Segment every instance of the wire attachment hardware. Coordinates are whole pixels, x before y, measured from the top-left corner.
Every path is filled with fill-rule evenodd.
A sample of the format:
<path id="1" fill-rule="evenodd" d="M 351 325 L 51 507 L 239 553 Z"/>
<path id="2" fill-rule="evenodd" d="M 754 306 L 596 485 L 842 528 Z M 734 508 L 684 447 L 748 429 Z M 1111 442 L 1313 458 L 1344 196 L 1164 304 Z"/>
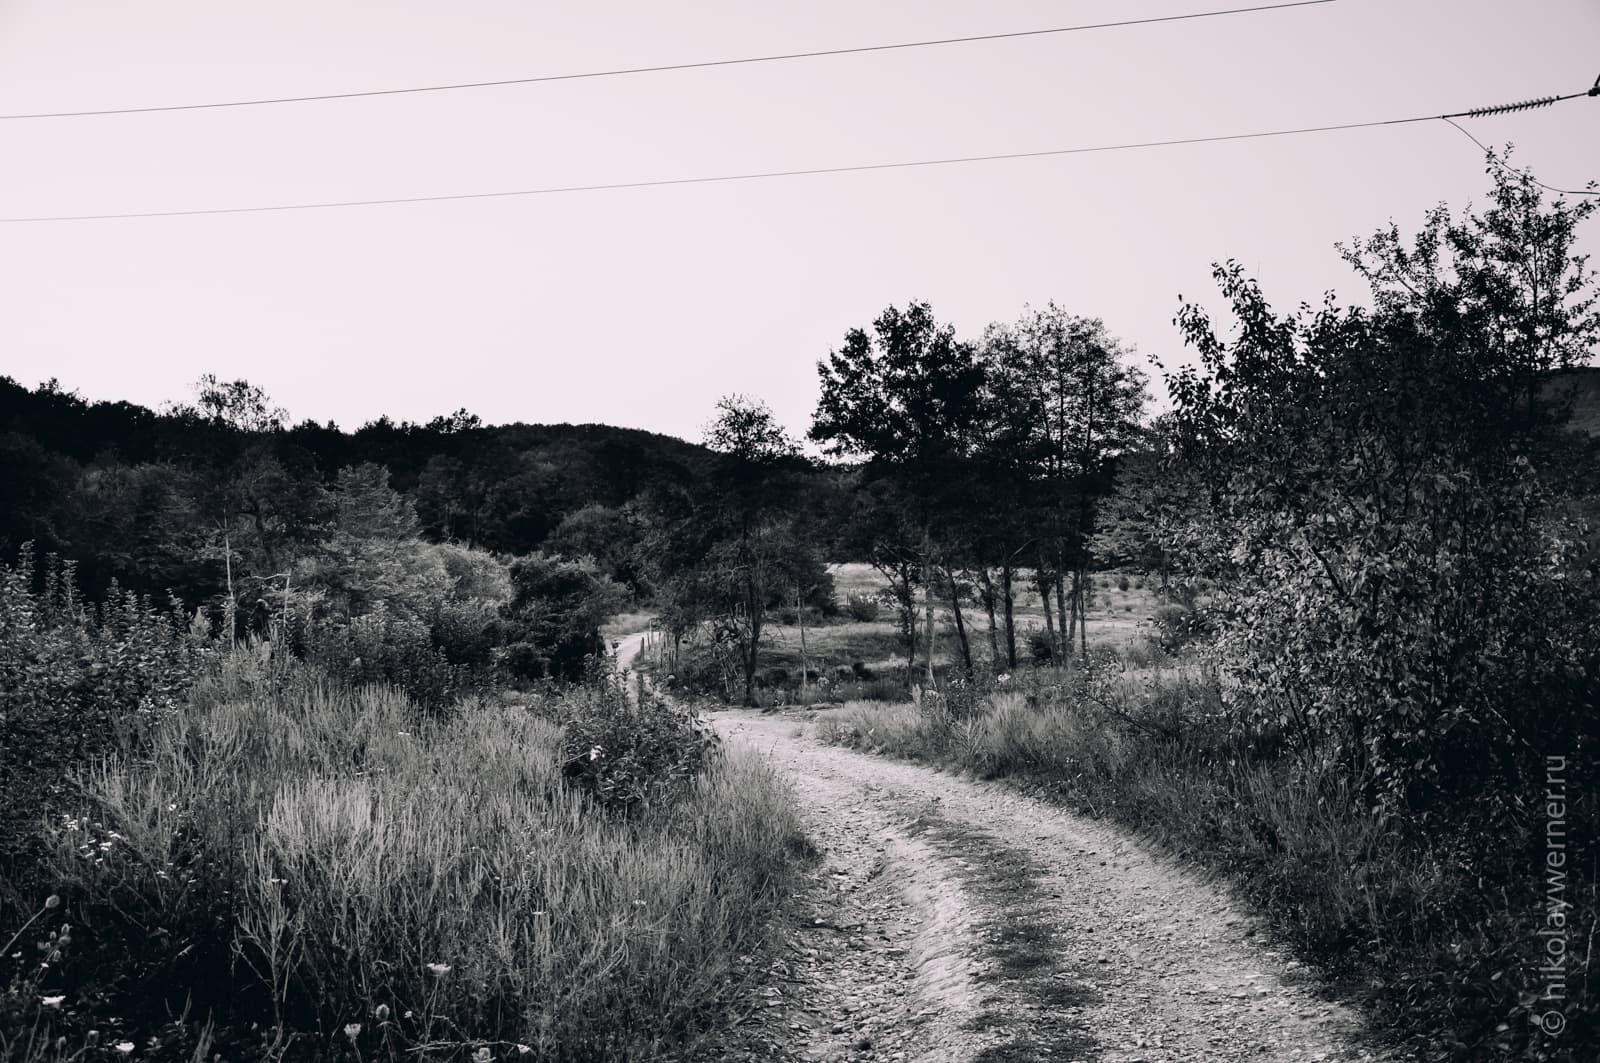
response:
<path id="1" fill-rule="evenodd" d="M 1468 111 L 1465 116 L 1473 118 L 1493 116 L 1533 109 L 1550 105 L 1559 101 L 1561 97 L 1554 95 L 1512 103 L 1479 108 Z M 1590 95 L 1600 94 L 1592 89 Z"/>

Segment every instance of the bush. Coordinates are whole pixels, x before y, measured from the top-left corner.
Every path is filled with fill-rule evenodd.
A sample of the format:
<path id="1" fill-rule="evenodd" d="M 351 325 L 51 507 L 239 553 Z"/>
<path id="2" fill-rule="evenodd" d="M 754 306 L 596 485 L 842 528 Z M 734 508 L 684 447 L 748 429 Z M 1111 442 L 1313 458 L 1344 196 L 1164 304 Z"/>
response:
<path id="1" fill-rule="evenodd" d="M 537 553 L 518 559 L 509 569 L 513 595 L 505 608 L 508 667 L 518 678 L 537 679 L 549 677 L 575 679 L 583 675 L 586 659 L 604 653 L 599 630 L 609 616 L 627 600 L 626 589 L 598 570 L 592 559 L 573 560 Z"/>
<path id="2" fill-rule="evenodd" d="M 1147 620 L 1154 634 L 1154 640 L 1164 653 L 1174 655 L 1211 635 L 1212 629 L 1208 616 L 1204 612 L 1186 604 L 1173 602 L 1159 605 Z"/>
<path id="3" fill-rule="evenodd" d="M 347 622 L 334 620 L 320 623 L 312 630 L 308 657 L 343 682 L 353 685 L 382 683 L 395 686 L 432 711 L 443 711 L 463 696 L 485 689 L 494 678 L 483 667 L 453 664 L 447 654 L 434 643 L 434 632 L 421 620 L 391 612 L 383 602 L 371 612 Z"/>
<path id="4" fill-rule="evenodd" d="M 851 594 L 846 598 L 845 611 L 852 620 L 858 622 L 872 622 L 877 620 L 880 614 L 880 604 L 876 598 L 859 594 Z"/>
<path id="5" fill-rule="evenodd" d="M 24 546 L 17 566 L 0 565 L 0 750 L 4 750 L 5 770 L 0 776 L 0 869 L 9 870 L 0 880 L 21 887 L 34 852 L 31 827 L 44 812 L 59 809 L 72 793 L 69 781 L 73 771 L 116 749 L 131 749 L 181 703 L 204 660 L 203 646 L 186 636 L 183 613 L 176 605 L 162 610 L 143 597 L 112 590 L 98 608 L 79 598 L 74 565 L 53 558 L 38 566 L 29 548 Z M 21 899 L 0 893 L 0 909 Z"/>
<path id="6" fill-rule="evenodd" d="M 569 696 L 563 701 L 562 771 L 566 778 L 608 810 L 627 812 L 677 797 L 713 762 L 720 748 L 719 738 L 692 713 L 648 692 L 632 699 L 620 678 L 606 677 Z"/>

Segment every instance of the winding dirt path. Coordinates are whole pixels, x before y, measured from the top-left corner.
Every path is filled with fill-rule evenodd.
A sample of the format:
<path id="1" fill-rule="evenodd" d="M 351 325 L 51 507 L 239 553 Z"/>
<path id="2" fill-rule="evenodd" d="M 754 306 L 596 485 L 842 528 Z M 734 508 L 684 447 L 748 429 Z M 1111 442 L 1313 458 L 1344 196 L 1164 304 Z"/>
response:
<path id="1" fill-rule="evenodd" d="M 1316 996 L 1303 972 L 1267 944 L 1259 926 L 1213 884 L 1205 883 L 1121 832 L 1009 790 L 821 744 L 799 718 L 729 711 L 709 715 L 731 746 L 753 748 L 769 758 L 796 790 L 810 837 L 823 854 L 822 884 L 808 900 L 815 929 L 799 932 L 780 1019 L 797 1058 L 956 1061 L 1096 1060 L 1186 1063 L 1245 1060 L 1375 1061 L 1384 1055 L 1362 1041 L 1357 1016 Z"/>
<path id="2" fill-rule="evenodd" d="M 1079 1060 L 1124 1063 L 1208 1063 L 1212 1061 L 1377 1061 L 1392 1058 L 1363 1040 L 1357 1015 L 1316 995 L 1314 979 L 1268 944 L 1261 926 L 1214 883 L 1207 882 L 1115 828 L 1069 813 L 996 784 L 978 782 L 819 743 L 805 717 L 722 710 L 706 716 L 730 745 L 764 755 L 794 788 L 806 832 L 823 858 L 750 1016 L 710 1058 L 734 1060 L 896 1060 L 942 1063 L 1018 1063 Z"/>

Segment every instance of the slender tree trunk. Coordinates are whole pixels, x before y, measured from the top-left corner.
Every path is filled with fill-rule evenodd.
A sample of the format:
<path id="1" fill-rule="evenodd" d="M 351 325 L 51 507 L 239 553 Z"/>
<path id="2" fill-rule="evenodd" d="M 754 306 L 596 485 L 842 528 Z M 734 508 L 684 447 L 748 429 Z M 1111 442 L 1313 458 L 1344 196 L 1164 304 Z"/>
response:
<path id="1" fill-rule="evenodd" d="M 804 610 L 804 597 L 797 588 L 797 615 L 800 632 L 801 658 L 802 672 L 800 689 L 803 697 L 807 686 L 809 669 Z"/>
<path id="2" fill-rule="evenodd" d="M 1047 631 L 1047 636 L 1054 664 L 1057 657 L 1057 643 L 1056 630 L 1053 615 L 1049 580 L 1047 576 L 1041 575 L 1035 582 L 1041 598 Z"/>
<path id="3" fill-rule="evenodd" d="M 987 636 L 990 653 L 990 669 L 996 672 L 1000 670 L 1002 658 L 1000 652 L 998 637 L 997 612 L 997 594 L 990 571 L 986 565 L 979 569 L 982 583 L 982 597 L 987 619 Z"/>
<path id="4" fill-rule="evenodd" d="M 1066 634 L 1065 640 L 1066 646 L 1066 654 L 1070 656 L 1078 635 L 1078 627 L 1080 618 L 1079 603 L 1076 581 L 1076 573 L 1074 569 L 1072 587 L 1066 598 L 1064 607 L 1069 613 L 1069 619 L 1065 626 Z M 1061 577 L 1061 586 L 1065 586 L 1068 578 L 1064 572 Z"/>
<path id="5" fill-rule="evenodd" d="M 1062 633 L 1062 652 L 1058 663 L 1065 664 L 1067 658 L 1071 655 L 1073 638 L 1077 616 L 1075 610 L 1070 614 L 1065 592 L 1065 576 L 1064 554 L 1059 543 L 1057 547 L 1054 586 L 1056 596 L 1057 612 Z"/>
<path id="6" fill-rule="evenodd" d="M 752 610 L 749 619 L 749 644 L 744 667 L 744 706 L 755 707 L 754 688 L 759 644 L 762 628 L 762 619 L 760 611 Z"/>
<path id="7" fill-rule="evenodd" d="M 224 534 L 225 566 L 227 595 L 224 611 L 224 628 L 227 633 L 228 644 L 231 648 L 236 642 L 236 601 L 233 583 L 231 561 L 231 537 L 225 529 Z"/>
<path id="8" fill-rule="evenodd" d="M 1009 559 L 1002 568 L 1002 584 L 1004 617 L 1008 667 L 1014 670 L 1017 666 L 1017 651 L 1014 615 L 1013 570 Z"/>
<path id="9" fill-rule="evenodd" d="M 934 601 L 931 532 L 925 528 L 923 546 L 924 612 L 925 660 L 926 683 L 931 687 L 935 682 L 934 667 Z"/>
<path id="10" fill-rule="evenodd" d="M 1090 589 L 1088 568 L 1080 568 L 1078 582 L 1080 637 L 1080 653 L 1087 660 L 1087 611 Z"/>
<path id="11" fill-rule="evenodd" d="M 960 594 L 955 572 L 951 571 L 948 574 L 953 615 L 965 670 L 970 675 L 972 671 L 972 661 L 970 647 L 960 603 Z"/>

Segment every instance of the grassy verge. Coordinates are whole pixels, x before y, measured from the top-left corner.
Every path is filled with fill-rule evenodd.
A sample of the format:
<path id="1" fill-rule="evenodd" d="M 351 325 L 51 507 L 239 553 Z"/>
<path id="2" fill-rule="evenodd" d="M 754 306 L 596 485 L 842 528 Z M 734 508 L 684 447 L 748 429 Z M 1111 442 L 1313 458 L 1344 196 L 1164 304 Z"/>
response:
<path id="1" fill-rule="evenodd" d="M 45 827 L 54 902 L 35 898 L 39 916 L 0 961 L 0 1060 L 99 1059 L 468 1059 L 629 1060 L 680 1050 L 715 1024 L 763 939 L 767 919 L 788 893 L 800 838 L 785 790 L 763 765 L 730 754 L 709 756 L 696 772 L 650 790 L 651 800 L 606 808 L 573 780 L 559 718 L 593 705 L 468 706 L 441 719 L 387 688 L 344 688 L 309 669 L 236 656 L 199 681 L 186 705 L 164 717 L 139 749 L 85 765 L 79 807 Z"/>
<path id="2" fill-rule="evenodd" d="M 1546 946 L 1552 886 L 1546 870 L 1545 793 L 1411 818 L 1378 818 L 1340 775 L 1238 740 L 1228 725 L 1215 682 L 1194 670 L 1169 668 L 1121 673 L 1108 680 L 1031 688 L 983 698 L 971 712 L 953 714 L 936 698 L 919 705 L 850 704 L 818 717 L 821 736 L 837 744 L 1023 782 L 1078 810 L 1117 821 L 1232 882 L 1247 900 L 1268 914 L 1284 941 L 1331 976 L 1340 992 L 1364 1004 L 1378 1025 L 1423 1059 L 1600 1059 L 1600 1032 L 1585 945 L 1594 937 L 1597 907 L 1595 795 L 1572 788 L 1564 807 L 1568 845 L 1559 898 L 1572 954 L 1564 963 L 1560 1007 L 1567 1027 L 1553 1038 L 1534 1025 L 1549 1008 Z"/>

